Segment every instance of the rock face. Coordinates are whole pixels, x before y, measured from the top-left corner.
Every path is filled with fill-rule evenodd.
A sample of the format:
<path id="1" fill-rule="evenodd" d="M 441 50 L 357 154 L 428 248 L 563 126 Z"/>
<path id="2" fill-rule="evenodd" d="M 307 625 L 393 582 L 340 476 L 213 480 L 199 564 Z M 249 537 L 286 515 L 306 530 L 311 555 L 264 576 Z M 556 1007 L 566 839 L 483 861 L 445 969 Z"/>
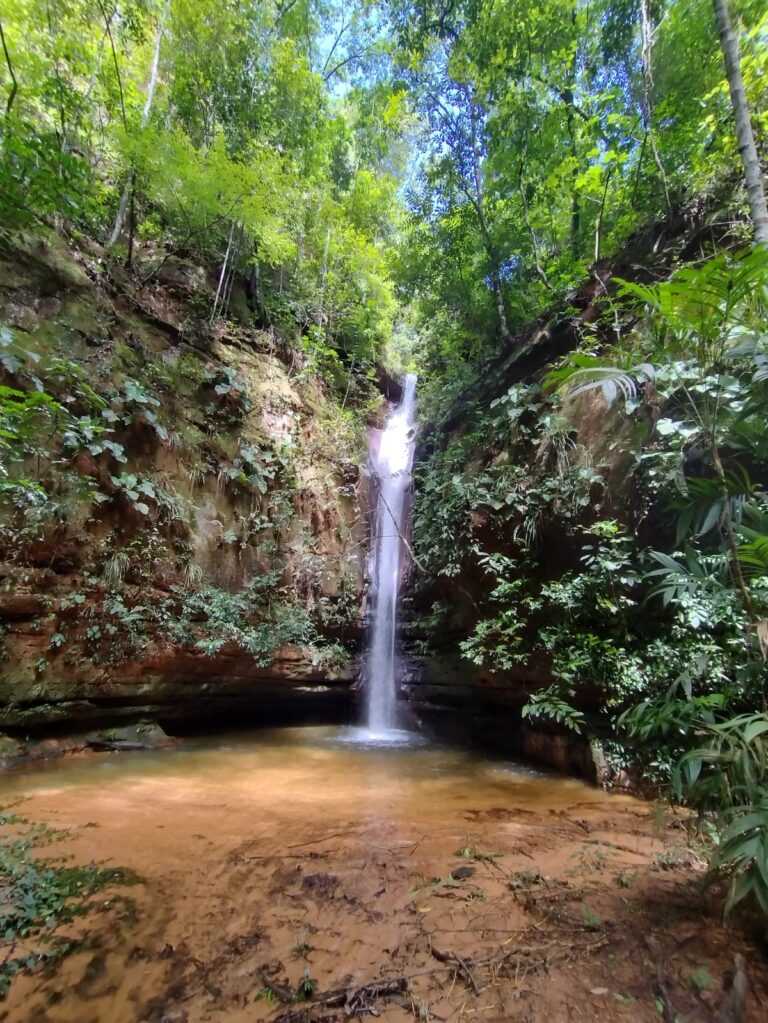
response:
<path id="1" fill-rule="evenodd" d="M 82 254 L 54 240 L 48 245 L 0 254 L 0 312 L 6 385 L 27 392 L 39 386 L 54 396 L 61 411 L 40 425 L 23 459 L 9 467 L 14 489 L 0 511 L 0 729 L 149 716 L 168 721 L 242 715 L 271 720 L 300 710 L 302 716 L 343 715 L 356 674 L 366 583 L 368 483 L 358 470 L 364 459 L 365 419 L 377 413 L 370 393 L 365 408 L 344 409 L 309 367 L 296 342 L 237 323 L 207 325 L 211 286 L 202 269 L 171 260 L 147 286 L 107 268 L 98 250 Z M 43 489 L 23 490 L 27 478 Z"/>
<path id="2" fill-rule="evenodd" d="M 72 640 L 73 658 L 42 684 L 30 679 L 23 666 L 48 649 L 44 632 L 35 643 L 16 642 L 18 633 L 10 633 L 7 641 L 19 663 L 18 672 L 9 672 L 3 682 L 3 729 L 33 728 L 51 724 L 100 723 L 149 718 L 167 723 L 236 721 L 243 716 L 255 722 L 277 722 L 285 720 L 334 720 L 347 715 L 350 699 L 350 688 L 356 677 L 357 660 L 353 656 L 340 668 L 330 671 L 316 666 L 316 649 L 291 645 L 276 650 L 268 667 L 258 667 L 252 656 L 233 645 L 210 655 L 169 645 L 164 648 L 150 648 L 134 661 L 121 661 L 101 668 L 84 658 L 76 639 Z"/>
<path id="3" fill-rule="evenodd" d="M 568 590 L 588 577 L 586 551 L 594 552 L 595 540 L 584 529 L 599 522 L 651 544 L 661 522 L 650 513 L 651 504 L 638 467 L 659 413 L 653 388 L 642 387 L 632 415 L 625 415 L 622 401 L 609 406 L 600 391 L 586 392 L 563 404 L 546 375 L 587 336 L 610 344 L 613 328 L 600 322 L 615 271 L 630 278 L 646 272 L 631 266 L 600 266 L 574 297 L 567 317 L 531 324 L 484 370 L 436 423 L 424 425 L 417 454 L 414 546 L 422 565 L 413 574 L 409 605 L 411 621 L 403 653 L 415 665 L 406 689 L 417 716 L 443 730 L 460 733 L 598 781 L 604 773 L 588 743 L 564 726 L 524 717 L 523 709 L 537 694 L 563 681 L 552 658 L 567 645 L 568 632 L 584 634 L 583 661 L 567 671 L 576 712 L 586 719 L 585 733 L 597 720 L 601 697 L 587 637 L 601 631 L 598 622 L 575 623 L 566 602 L 591 609 L 591 595 Z M 594 572 L 590 586 L 603 585 Z"/>
<path id="4" fill-rule="evenodd" d="M 548 663 L 533 659 L 527 664 L 499 675 L 471 665 L 447 647 L 430 657 L 408 656 L 409 669 L 403 694 L 420 725 L 441 738 L 495 750 L 512 757 L 535 762 L 598 784 L 605 782 L 600 743 L 555 727 L 535 726 L 522 718 L 521 710 L 532 694 L 551 682 L 551 669 Z"/>

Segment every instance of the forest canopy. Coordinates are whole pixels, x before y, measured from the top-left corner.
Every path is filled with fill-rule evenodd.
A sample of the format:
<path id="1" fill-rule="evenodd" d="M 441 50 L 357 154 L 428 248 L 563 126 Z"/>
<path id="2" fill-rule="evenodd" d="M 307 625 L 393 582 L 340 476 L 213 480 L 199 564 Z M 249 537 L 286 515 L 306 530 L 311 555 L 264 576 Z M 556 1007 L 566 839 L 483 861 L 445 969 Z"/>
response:
<path id="1" fill-rule="evenodd" d="M 249 0 L 63 0 L 21 0 L 2 16 L 2 127 L 0 217 L 4 234 L 44 223 L 95 236 L 132 263 L 135 247 L 151 243 L 213 261 L 228 258 L 258 281 L 264 316 L 318 328 L 347 359 L 370 360 L 380 355 L 398 320 L 400 341 L 417 327 L 425 336 L 418 359 L 455 379 L 474 358 L 486 356 L 542 308 L 565 299 L 594 262 L 615 252 L 636 228 L 694 203 L 726 206 L 737 220 L 746 208 L 737 140 L 716 22 L 710 0 L 604 0 L 589 4 L 548 0 L 534 6 L 514 0 L 388 0 Z M 766 12 L 757 0 L 734 2 L 745 94 L 758 138 L 766 131 Z"/>

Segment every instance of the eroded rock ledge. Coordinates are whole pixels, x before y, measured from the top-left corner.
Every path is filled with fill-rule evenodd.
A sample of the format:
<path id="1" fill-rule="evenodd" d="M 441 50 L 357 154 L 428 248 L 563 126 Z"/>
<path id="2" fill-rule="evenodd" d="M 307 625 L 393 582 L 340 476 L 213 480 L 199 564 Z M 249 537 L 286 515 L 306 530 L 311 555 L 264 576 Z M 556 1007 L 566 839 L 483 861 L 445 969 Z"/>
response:
<path id="1" fill-rule="evenodd" d="M 147 286 L 108 263 L 96 245 L 79 251 L 58 238 L 0 254 L 0 324 L 7 325 L 2 383 L 29 391 L 33 372 L 77 427 L 68 440 L 56 424 L 42 460 L 31 457 L 27 472 L 45 488 L 45 515 L 11 500 L 0 517 L 0 730 L 140 719 L 181 720 L 344 716 L 357 666 L 367 583 L 368 481 L 358 468 L 365 460 L 365 423 L 377 414 L 376 394 L 367 382 L 351 381 L 343 402 L 306 362 L 299 340 L 256 328 L 243 298 L 230 322 L 208 325 L 215 274 L 182 263 Z"/>
<path id="2" fill-rule="evenodd" d="M 49 681 L 39 699 L 32 691 L 6 704 L 2 710 L 2 725 L 6 730 L 35 729 L 54 723 L 76 725 L 138 719 L 148 717 L 165 722 L 243 721 L 244 717 L 255 724 L 290 719 L 337 719 L 346 715 L 357 664 L 353 659 L 333 676 L 316 668 L 313 648 L 287 646 L 279 649 L 268 668 L 255 665 L 251 656 L 235 648 L 225 649 L 213 656 L 171 648 L 151 652 L 139 660 L 100 670 L 95 668 Z"/>

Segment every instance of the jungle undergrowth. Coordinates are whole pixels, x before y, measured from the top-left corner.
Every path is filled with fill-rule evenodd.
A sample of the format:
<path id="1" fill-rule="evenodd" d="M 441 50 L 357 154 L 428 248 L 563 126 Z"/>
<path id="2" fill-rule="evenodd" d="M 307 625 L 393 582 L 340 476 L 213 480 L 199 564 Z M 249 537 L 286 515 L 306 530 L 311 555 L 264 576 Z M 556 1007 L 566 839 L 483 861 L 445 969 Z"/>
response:
<path id="1" fill-rule="evenodd" d="M 62 855 L 45 856 L 41 851 L 48 845 L 66 838 L 67 834 L 40 823 L 34 823 L 7 807 L 0 811 L 0 886 L 2 893 L 0 912 L 0 1001 L 7 995 L 14 977 L 22 971 L 32 971 L 55 963 L 81 946 L 82 940 L 67 932 L 66 927 L 78 918 L 100 907 L 107 907 L 118 900 L 94 901 L 96 894 L 141 883 L 139 876 L 124 868 L 102 867 L 97 864 L 73 865 Z M 131 907 L 131 900 L 121 897 L 124 907 Z"/>

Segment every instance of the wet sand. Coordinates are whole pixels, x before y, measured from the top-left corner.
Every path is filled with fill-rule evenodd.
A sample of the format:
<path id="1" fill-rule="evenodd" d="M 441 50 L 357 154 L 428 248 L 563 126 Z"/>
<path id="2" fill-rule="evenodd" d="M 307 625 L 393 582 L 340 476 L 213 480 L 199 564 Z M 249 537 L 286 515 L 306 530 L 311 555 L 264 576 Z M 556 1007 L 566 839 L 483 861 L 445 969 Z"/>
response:
<path id="1" fill-rule="evenodd" d="M 644 801 L 602 793 L 581 783 L 457 750 L 423 746 L 399 749 L 362 747 L 349 732 L 315 727 L 183 742 L 177 750 L 69 758 L 0 779 L 3 802 L 18 800 L 18 813 L 68 831 L 68 838 L 46 851 L 133 869 L 143 883 L 96 896 L 94 911 L 64 928 L 67 934 L 92 940 L 55 966 L 17 977 L 0 1009 L 1 1023 L 237 1023 L 274 1019 L 290 1023 L 341 1020 L 372 1010 L 384 1020 L 568 1021 L 581 1019 L 659 1021 L 663 996 L 672 1012 L 691 1021 L 719 1020 L 735 951 L 746 957 L 751 989 L 745 1021 L 765 1020 L 768 990 L 765 956 L 738 929 L 724 930 L 714 896 L 701 891 L 702 862 L 687 849 L 682 825 Z M 703 967 L 716 985 L 696 985 Z"/>

